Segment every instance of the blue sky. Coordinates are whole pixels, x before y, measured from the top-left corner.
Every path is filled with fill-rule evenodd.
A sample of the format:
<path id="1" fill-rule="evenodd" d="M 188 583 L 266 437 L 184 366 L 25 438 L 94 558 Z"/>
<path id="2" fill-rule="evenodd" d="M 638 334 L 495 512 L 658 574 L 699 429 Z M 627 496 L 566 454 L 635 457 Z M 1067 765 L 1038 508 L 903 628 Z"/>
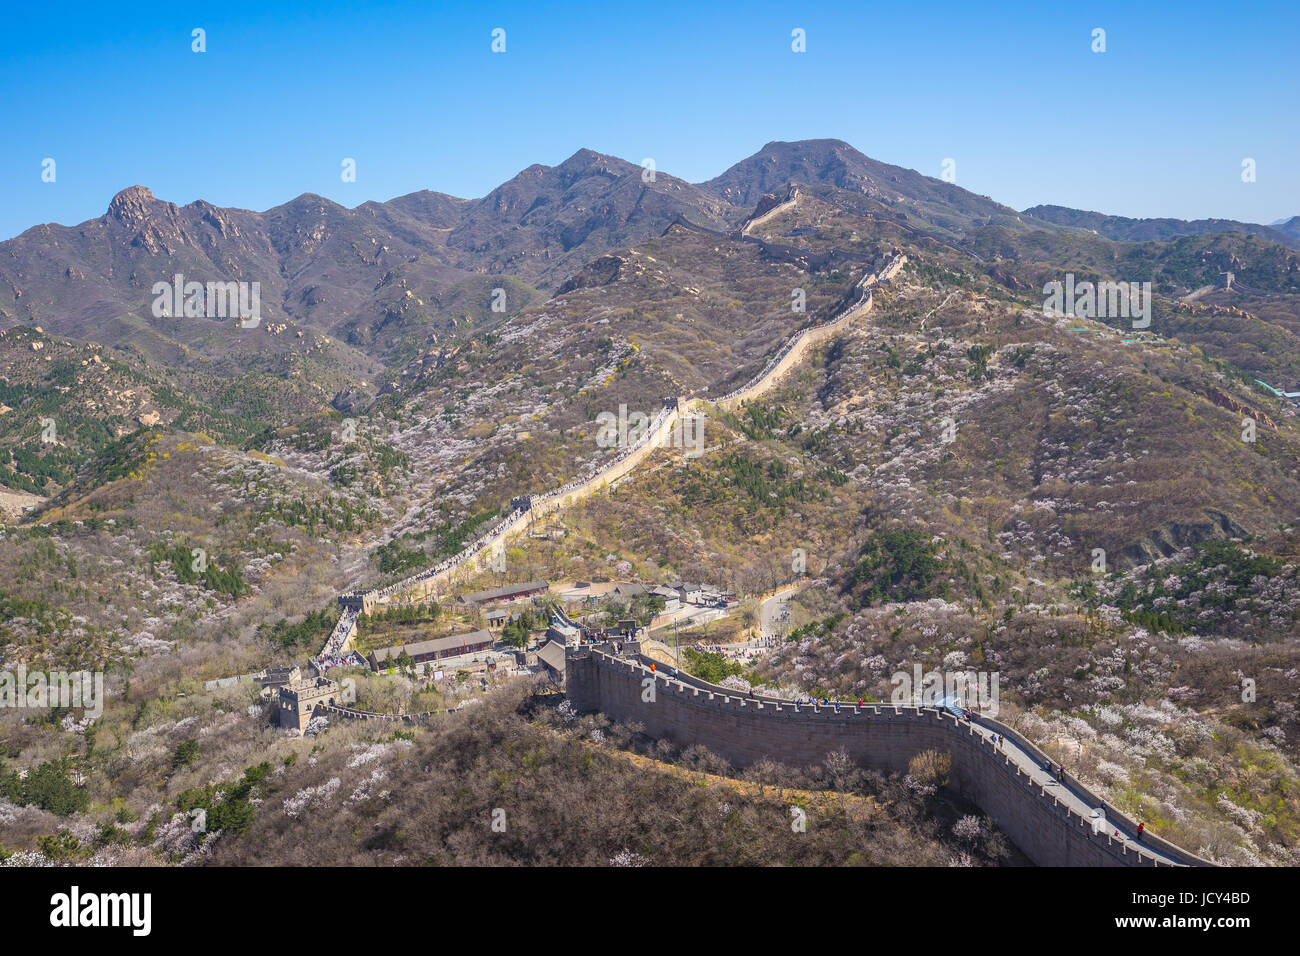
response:
<path id="1" fill-rule="evenodd" d="M 0 96 L 4 119 L 0 167 L 0 239 L 47 221 L 73 224 L 102 214 L 115 191 L 139 182 L 162 199 L 264 209 L 312 191 L 349 206 L 425 188 L 478 197 L 532 163 L 556 164 L 584 146 L 700 182 L 772 141 L 834 136 L 877 159 L 939 176 L 944 158 L 955 159 L 957 184 L 1015 207 L 1052 203 L 1130 216 L 1219 217 L 1264 222 L 1300 213 L 1300 3 L 881 4 L 699 3 L 618 4 L 331 3 L 10 4 L 0 36 Z M 491 53 L 491 30 L 506 29 L 506 53 Z M 191 30 L 206 30 L 207 53 L 191 52 Z M 791 52 L 791 30 L 806 30 L 807 53 Z M 340 180 L 343 158 L 356 159 L 356 183 Z M 1106 53 L 1092 53 L 1092 30 L 1106 29 Z M 1255 159 L 1258 179 L 1243 184 L 1240 163 Z M 42 161 L 55 159 L 55 182 L 41 182 Z"/>

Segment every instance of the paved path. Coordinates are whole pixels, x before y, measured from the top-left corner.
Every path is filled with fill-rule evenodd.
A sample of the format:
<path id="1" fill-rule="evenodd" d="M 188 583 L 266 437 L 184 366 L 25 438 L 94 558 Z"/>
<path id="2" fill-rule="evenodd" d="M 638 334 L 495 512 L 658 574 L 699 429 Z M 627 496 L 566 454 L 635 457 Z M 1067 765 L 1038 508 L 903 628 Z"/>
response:
<path id="1" fill-rule="evenodd" d="M 1008 755 L 1014 763 L 1035 782 L 1043 785 L 1061 801 L 1086 819 L 1093 817 L 1094 811 L 1104 812 L 1094 796 L 1077 791 L 1067 783 L 1058 782 L 1054 774 L 1049 774 L 1035 758 L 1010 739 L 1005 738 L 998 750 Z M 1117 829 L 1129 848 L 1135 849 L 1139 846 L 1135 835 L 1108 817 L 1099 828 L 1105 834 L 1113 836 Z M 1179 861 L 1175 860 L 1147 843 L 1141 843 L 1141 850 L 1171 865 L 1181 865 Z M 970 723 L 976 731 L 987 739 L 993 739 L 997 733 L 974 718 Z"/>
<path id="2" fill-rule="evenodd" d="M 798 586 L 791 586 L 777 592 L 760 604 L 759 625 L 760 646 L 774 646 L 780 639 L 782 632 L 781 624 L 777 618 L 778 614 L 787 609 L 786 600 L 798 590 Z"/>

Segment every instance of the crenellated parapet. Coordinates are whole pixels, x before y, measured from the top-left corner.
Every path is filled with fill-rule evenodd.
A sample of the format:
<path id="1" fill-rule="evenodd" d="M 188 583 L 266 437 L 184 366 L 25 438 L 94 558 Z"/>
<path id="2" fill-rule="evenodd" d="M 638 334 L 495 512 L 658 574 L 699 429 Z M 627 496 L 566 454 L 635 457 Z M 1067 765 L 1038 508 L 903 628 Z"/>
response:
<path id="1" fill-rule="evenodd" d="M 990 719 L 961 720 L 945 710 L 921 706 L 868 703 L 798 703 L 731 691 L 686 675 L 676 677 L 648 659 L 616 654 L 606 644 L 569 648 L 566 664 L 566 693 L 579 711 L 600 711 L 615 719 L 639 723 L 647 733 L 682 745 L 701 744 L 741 768 L 765 759 L 797 767 L 821 762 L 831 752 L 843 752 L 861 766 L 882 772 L 907 773 L 912 758 L 925 751 L 947 752 L 952 758 L 951 788 L 980 807 L 1026 855 L 1041 865 L 1135 866 L 1206 866 L 1209 862 L 1149 833 L 1138 843 L 1135 824 L 1067 774 L 1058 781 L 1041 772 L 1046 759 L 1034 745 L 1010 728 Z"/>

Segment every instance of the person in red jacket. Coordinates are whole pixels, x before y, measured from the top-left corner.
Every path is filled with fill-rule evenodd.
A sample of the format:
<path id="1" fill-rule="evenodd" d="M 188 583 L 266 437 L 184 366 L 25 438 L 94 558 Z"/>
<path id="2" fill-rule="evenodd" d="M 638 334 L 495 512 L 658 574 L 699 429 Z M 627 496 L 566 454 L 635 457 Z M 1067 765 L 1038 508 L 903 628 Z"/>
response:
<path id="1" fill-rule="evenodd" d="M 1144 822 L 1140 821 L 1138 825 L 1136 833 L 1137 835 L 1137 841 L 1141 842 L 1145 826 Z"/>

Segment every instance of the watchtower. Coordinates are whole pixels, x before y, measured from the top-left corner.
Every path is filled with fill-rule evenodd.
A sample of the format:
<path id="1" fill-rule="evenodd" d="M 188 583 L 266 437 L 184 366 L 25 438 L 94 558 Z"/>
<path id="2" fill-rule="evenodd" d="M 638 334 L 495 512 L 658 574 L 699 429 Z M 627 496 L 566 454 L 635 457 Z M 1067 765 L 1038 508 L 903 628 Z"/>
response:
<path id="1" fill-rule="evenodd" d="M 317 677 L 291 681 L 280 688 L 279 699 L 279 726 L 283 728 L 294 728 L 303 731 L 312 717 L 316 707 L 323 704 L 336 705 L 340 700 L 340 688 L 338 682 L 324 677 Z"/>

